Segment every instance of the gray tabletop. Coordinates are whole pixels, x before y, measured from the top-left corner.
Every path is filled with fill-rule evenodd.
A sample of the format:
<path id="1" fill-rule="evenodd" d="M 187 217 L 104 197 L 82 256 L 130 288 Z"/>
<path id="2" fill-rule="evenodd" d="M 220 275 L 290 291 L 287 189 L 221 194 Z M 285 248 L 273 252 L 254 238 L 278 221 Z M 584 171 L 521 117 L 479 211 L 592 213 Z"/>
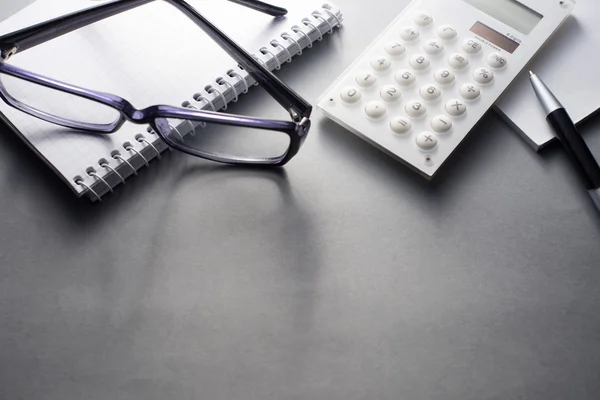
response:
<path id="1" fill-rule="evenodd" d="M 298 156 L 280 172 L 240 170 L 205 162 L 173 152 L 98 204 L 76 199 L 61 181 L 4 125 L 0 126 L 0 399 L 216 399 L 231 400 L 304 399 L 308 400 L 359 399 L 598 399 L 600 388 L 600 218 L 563 153 L 556 146 L 538 155 L 494 114 L 487 115 L 436 180 L 430 183 L 315 112 L 313 132 Z M 363 1 L 337 0 L 345 12 L 346 26 L 278 73 L 311 103 L 408 2 L 377 0 L 366 9 Z M 239 104 L 237 110 L 263 116 L 271 111 L 267 97 L 257 91 L 253 101 Z M 600 155 L 600 124 L 594 120 L 583 129 L 591 148 Z M 24 4 L 20 0 L 2 0 L 4 18 Z"/>

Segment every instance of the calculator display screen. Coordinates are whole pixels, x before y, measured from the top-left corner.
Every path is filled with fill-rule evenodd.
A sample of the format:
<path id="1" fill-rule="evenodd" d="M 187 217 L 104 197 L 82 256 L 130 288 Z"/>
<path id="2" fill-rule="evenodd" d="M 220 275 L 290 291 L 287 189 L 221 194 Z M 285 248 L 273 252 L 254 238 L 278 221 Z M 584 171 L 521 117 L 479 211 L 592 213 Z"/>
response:
<path id="1" fill-rule="evenodd" d="M 471 31 L 499 47 L 512 54 L 519 46 L 520 44 L 517 42 L 504 35 L 503 35 L 480 22 L 476 22 L 470 30 Z"/>
<path id="2" fill-rule="evenodd" d="M 511 27 L 521 33 L 528 35 L 539 22 L 543 19 L 543 15 L 515 0 L 462 0 L 483 12 Z"/>

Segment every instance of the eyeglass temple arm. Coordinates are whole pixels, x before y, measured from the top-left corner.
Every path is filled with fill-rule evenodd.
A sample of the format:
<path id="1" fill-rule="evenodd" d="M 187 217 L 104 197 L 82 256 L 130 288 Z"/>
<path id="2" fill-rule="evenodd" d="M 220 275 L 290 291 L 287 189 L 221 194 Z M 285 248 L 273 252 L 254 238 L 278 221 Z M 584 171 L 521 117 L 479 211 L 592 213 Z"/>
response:
<path id="1" fill-rule="evenodd" d="M 276 17 L 286 15 L 288 11 L 284 8 L 269 4 L 262 1 L 256 0 L 227 0 L 236 4 L 241 5 L 254 10 Z"/>
<path id="2" fill-rule="evenodd" d="M 112 2 L 87 9 L 50 20 L 0 37 L 0 58 L 6 59 L 18 51 L 20 52 L 90 24 L 151 2 L 156 0 L 117 0 Z M 183 0 L 165 0 L 179 9 L 189 17 L 214 40 L 250 74 L 274 98 L 285 108 L 289 111 L 293 119 L 298 122 L 310 116 L 312 107 L 289 87 L 281 82 L 241 47 L 237 44 Z M 257 0 L 228 0 L 260 11 L 268 10 L 271 15 L 284 15 L 287 11 L 281 8 L 269 5 Z"/>
<path id="3" fill-rule="evenodd" d="M 288 86 L 276 77 L 262 65 L 250 54 L 188 4 L 184 1 L 170 2 L 187 15 L 234 59 L 282 106 L 289 111 L 294 121 L 299 122 L 304 118 L 309 118 L 313 107 Z"/>
<path id="4" fill-rule="evenodd" d="M 62 16 L 10 33 L 0 37 L 0 59 L 7 59 L 17 52 L 21 52 L 75 30 L 115 15 L 154 1 L 156 0 L 117 0 L 112 2 L 89 8 Z M 255 0 L 227 0 L 234 3 L 274 16 L 281 16 L 287 13 L 286 9 Z M 166 0 L 171 3 L 181 2 L 181 0 Z"/>

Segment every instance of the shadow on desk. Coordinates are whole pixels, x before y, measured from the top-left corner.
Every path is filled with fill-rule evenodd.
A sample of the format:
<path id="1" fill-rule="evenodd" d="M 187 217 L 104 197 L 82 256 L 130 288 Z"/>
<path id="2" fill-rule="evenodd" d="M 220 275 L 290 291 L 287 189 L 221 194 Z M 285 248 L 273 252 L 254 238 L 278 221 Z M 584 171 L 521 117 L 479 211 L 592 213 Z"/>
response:
<path id="1" fill-rule="evenodd" d="M 225 196 L 227 192 L 219 190 L 219 182 L 231 182 L 234 178 L 241 188 L 249 183 L 264 185 L 265 181 L 272 188 L 270 201 L 281 206 L 296 225 L 305 223 L 305 219 L 298 216 L 302 211 L 292 192 L 285 169 L 252 168 L 220 164 L 188 156 L 177 151 L 165 152 L 161 160 L 153 160 L 148 168 L 142 168 L 134 179 L 130 179 L 104 198 L 102 202 L 92 203 L 85 198 L 77 198 L 57 175 L 40 159 L 5 125 L 0 123 L 0 184 L 4 191 L 0 201 L 0 210 L 5 210 L 7 223 L 21 224 L 26 219 L 48 226 L 54 226 L 57 232 L 68 232 L 75 245 L 84 233 L 92 230 L 109 231 L 112 224 L 145 219 L 149 226 L 162 226 L 177 203 L 182 207 L 201 202 L 207 196 Z M 264 201 L 265 191 L 258 193 L 241 193 L 240 197 L 252 202 Z M 194 216 L 202 224 L 202 212 Z"/>
<path id="2" fill-rule="evenodd" d="M 339 159 L 341 163 L 347 163 L 356 165 L 372 177 L 399 188 L 403 195 L 407 195 L 411 204 L 420 205 L 434 213 L 438 210 L 443 210 L 447 207 L 440 207 L 441 204 L 447 204 L 455 195 L 457 190 L 473 190 L 472 185 L 474 172 L 481 167 L 494 151 L 495 143 L 499 138 L 496 133 L 498 129 L 493 125 L 498 122 L 489 116 L 484 118 L 473 132 L 460 145 L 441 168 L 433 179 L 427 179 L 398 160 L 378 149 L 329 119 L 324 117 L 318 121 L 319 133 L 319 141 L 325 150 L 331 153 L 331 157 Z M 490 134 L 496 135 L 496 140 L 490 140 Z"/>
<path id="3" fill-rule="evenodd" d="M 432 180 L 428 180 L 411 169 L 334 122 L 324 117 L 317 122 L 319 132 L 317 140 L 336 162 L 351 170 L 348 174 L 363 174 L 369 179 L 379 181 L 383 187 L 387 186 L 399 200 L 410 204 L 411 210 L 416 211 L 441 224 L 452 221 L 447 215 L 460 208 L 468 196 L 477 196 L 480 202 L 491 201 L 488 205 L 490 212 L 494 212 L 494 205 L 498 209 L 515 207 L 515 213 L 520 213 L 519 208 L 525 207 L 531 211 L 531 216 L 554 218 L 554 213 L 559 213 L 561 218 L 575 212 L 583 212 L 594 218 L 597 212 L 573 169 L 558 143 L 541 154 L 534 151 L 517 133 L 512 131 L 495 113 L 489 111 L 449 158 Z M 564 192 L 573 198 L 573 202 L 562 208 L 548 197 L 548 185 Z M 586 139 L 598 158 L 600 154 L 600 135 L 588 134 Z M 590 122 L 583 129 L 589 131 L 600 131 L 600 118 L 594 123 Z M 600 217 L 594 224 L 600 229 Z M 503 201 L 511 202 L 508 207 Z M 521 200 L 519 196 L 527 196 Z"/>
<path id="4" fill-rule="evenodd" d="M 123 208 L 127 208 L 130 216 L 134 216 L 136 212 L 144 207 L 143 199 L 156 181 L 167 172 L 155 166 L 143 169 L 136 178 L 129 180 L 111 195 L 101 202 L 96 204 L 92 203 L 85 198 L 78 198 L 60 178 L 4 123 L 0 123 L 0 183 L 5 193 L 2 200 L 4 209 L 14 208 L 25 217 L 47 221 L 49 215 L 54 215 L 53 222 L 58 224 L 57 228 L 64 224 L 73 228 L 84 225 L 88 228 L 92 227 L 108 213 L 116 213 L 119 202 Z M 164 164 L 176 165 L 177 158 L 165 153 Z M 136 203 L 138 207 L 128 207 L 127 203 Z"/>

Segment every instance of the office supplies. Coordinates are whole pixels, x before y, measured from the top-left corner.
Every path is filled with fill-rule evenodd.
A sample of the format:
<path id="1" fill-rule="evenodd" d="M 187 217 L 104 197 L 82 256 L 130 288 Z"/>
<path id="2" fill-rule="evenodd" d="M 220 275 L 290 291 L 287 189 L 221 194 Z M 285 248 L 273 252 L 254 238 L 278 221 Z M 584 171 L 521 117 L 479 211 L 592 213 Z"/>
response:
<path id="1" fill-rule="evenodd" d="M 565 151 L 584 182 L 587 190 L 599 211 L 600 211 L 600 167 L 578 131 L 575 125 L 564 107 L 538 76 L 530 71 L 530 82 L 546 116 L 546 120 L 559 139 Z"/>
<path id="2" fill-rule="evenodd" d="M 150 105 L 142 109 L 120 96 L 77 86 L 17 67 L 8 62 L 10 58 L 54 39 L 110 17 L 135 9 L 156 0 L 113 0 L 107 3 L 57 17 L 0 36 L 0 98 L 14 108 L 47 122 L 82 132 L 103 135 L 113 134 L 126 122 L 142 125 L 149 125 L 168 146 L 190 155 L 218 162 L 241 165 L 283 166 L 297 154 L 310 131 L 312 106 L 264 66 L 252 55 L 232 40 L 185 0 L 169 0 L 165 2 L 180 11 L 201 29 L 266 91 L 291 116 L 287 120 L 277 120 L 159 104 Z M 243 4 L 254 10 L 280 17 L 288 14 L 286 9 L 256 0 L 245 0 Z M 75 182 L 83 185 L 78 178 Z"/>
<path id="3" fill-rule="evenodd" d="M 79 86 L 116 94 L 126 98 L 140 108 L 154 104 L 169 104 L 205 110 L 226 110 L 229 104 L 244 97 L 243 93 L 253 90 L 254 80 L 194 24 L 171 6 L 162 2 L 154 2 L 98 22 L 43 44 L 10 59 L 12 65 Z M 84 194 L 93 200 L 102 196 L 159 156 L 167 147 L 152 129 L 126 122 L 115 134 L 101 136 L 80 133 L 42 121 L 2 104 L 0 110 L 2 117 L 49 166 L 80 196 Z M 315 5 L 281 1 L 277 3 L 290 11 L 286 17 L 274 19 L 225 1 L 191 1 L 194 6 L 235 41 L 248 50 L 271 71 L 278 69 L 335 29 L 342 21 L 341 9 L 329 2 L 321 2 Z M 0 24 L 1 34 L 90 6 L 75 0 L 39 0 Z M 45 101 L 42 93 L 39 101 Z"/>
<path id="4" fill-rule="evenodd" d="M 430 180 L 450 155 L 511 82 L 569 14 L 575 5 L 571 1 L 517 0 L 413 0 L 332 84 L 318 100 L 317 107 L 327 116 L 360 137 L 403 162 Z"/>
<path id="5" fill-rule="evenodd" d="M 535 57 L 528 65 L 528 69 L 532 69 L 541 75 L 566 108 L 576 125 L 580 125 L 600 109 L 600 79 L 596 79 L 600 58 L 597 49 L 600 42 L 600 2 L 591 0 L 580 0 L 568 19 L 553 38 Z M 530 86 L 528 72 L 524 69 L 494 105 L 494 109 L 537 152 L 557 138 L 548 124 L 539 125 L 539 120 L 544 118 L 543 110 L 538 106 L 536 97 Z"/>

